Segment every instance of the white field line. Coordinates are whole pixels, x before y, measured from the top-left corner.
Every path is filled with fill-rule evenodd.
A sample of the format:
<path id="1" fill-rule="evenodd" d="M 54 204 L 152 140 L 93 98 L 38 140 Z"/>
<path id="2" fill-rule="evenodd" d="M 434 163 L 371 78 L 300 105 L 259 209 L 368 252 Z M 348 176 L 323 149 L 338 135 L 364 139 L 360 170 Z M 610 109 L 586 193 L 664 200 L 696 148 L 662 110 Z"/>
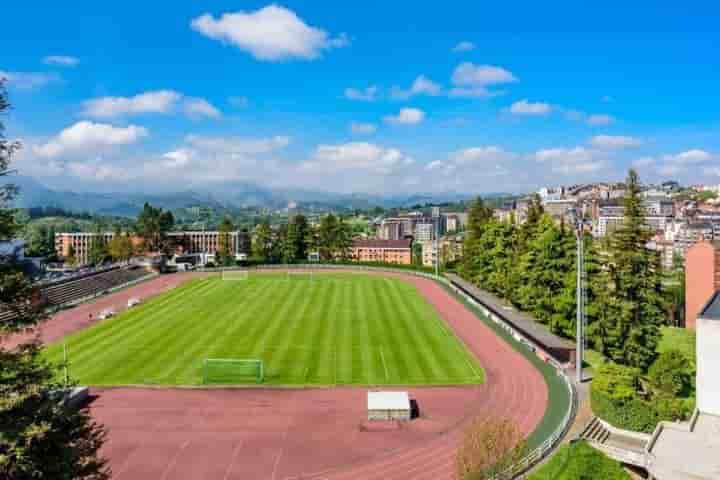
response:
<path id="1" fill-rule="evenodd" d="M 389 374 L 382 347 L 380 347 L 380 353 L 381 359 L 384 369 L 385 375 L 385 379 L 387 383 L 389 380 Z"/>

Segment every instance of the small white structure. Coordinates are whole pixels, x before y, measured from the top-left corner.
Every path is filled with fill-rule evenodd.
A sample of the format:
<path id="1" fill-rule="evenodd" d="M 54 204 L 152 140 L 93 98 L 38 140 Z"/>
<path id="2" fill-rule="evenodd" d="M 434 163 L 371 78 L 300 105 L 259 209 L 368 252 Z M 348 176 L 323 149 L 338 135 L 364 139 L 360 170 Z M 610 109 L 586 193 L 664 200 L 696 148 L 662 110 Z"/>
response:
<path id="1" fill-rule="evenodd" d="M 130 298 L 127 303 L 127 307 L 130 308 L 131 308 L 140 304 L 141 302 L 142 301 L 138 298 Z"/>
<path id="2" fill-rule="evenodd" d="M 368 392 L 367 400 L 368 414 L 368 420 L 372 421 L 377 420 L 394 420 L 409 421 L 411 418 L 411 406 L 409 396 L 407 392 L 386 392 L 379 391 L 375 392 Z"/>
<path id="3" fill-rule="evenodd" d="M 100 320 L 104 320 L 112 317 L 116 314 L 115 313 L 112 309 L 105 309 L 100 313 L 99 318 Z"/>

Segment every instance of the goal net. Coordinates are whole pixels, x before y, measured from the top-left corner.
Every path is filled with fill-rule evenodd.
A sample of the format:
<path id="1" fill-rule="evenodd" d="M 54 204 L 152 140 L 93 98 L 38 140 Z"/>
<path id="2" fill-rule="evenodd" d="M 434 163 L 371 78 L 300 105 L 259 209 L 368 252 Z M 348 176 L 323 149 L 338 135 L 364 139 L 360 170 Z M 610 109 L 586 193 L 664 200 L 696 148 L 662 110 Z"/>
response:
<path id="1" fill-rule="evenodd" d="M 238 280 L 248 280 L 248 271 L 244 270 L 222 270 L 222 279 L 225 280 L 237 281 Z"/>
<path id="2" fill-rule="evenodd" d="M 226 384 L 249 383 L 262 383 L 264 380 L 264 365 L 261 359 L 231 359 L 205 358 L 203 366 L 203 384 Z"/>

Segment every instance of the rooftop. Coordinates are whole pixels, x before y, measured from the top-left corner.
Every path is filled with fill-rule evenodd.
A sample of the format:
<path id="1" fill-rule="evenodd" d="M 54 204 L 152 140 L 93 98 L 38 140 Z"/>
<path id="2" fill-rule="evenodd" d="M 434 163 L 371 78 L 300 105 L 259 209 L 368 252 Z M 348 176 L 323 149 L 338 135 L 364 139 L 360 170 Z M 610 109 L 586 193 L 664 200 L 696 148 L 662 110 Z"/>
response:
<path id="1" fill-rule="evenodd" d="M 352 246 L 360 248 L 382 248 L 409 249 L 411 246 L 411 240 L 407 239 L 397 240 L 371 239 L 355 239 Z"/>
<path id="2" fill-rule="evenodd" d="M 410 402 L 408 392 L 391 392 L 377 391 L 375 392 L 368 392 L 367 402 L 368 410 L 410 410 Z"/>
<path id="3" fill-rule="evenodd" d="M 705 306 L 700 312 L 699 317 L 705 320 L 720 320 L 720 290 L 717 290 Z"/>

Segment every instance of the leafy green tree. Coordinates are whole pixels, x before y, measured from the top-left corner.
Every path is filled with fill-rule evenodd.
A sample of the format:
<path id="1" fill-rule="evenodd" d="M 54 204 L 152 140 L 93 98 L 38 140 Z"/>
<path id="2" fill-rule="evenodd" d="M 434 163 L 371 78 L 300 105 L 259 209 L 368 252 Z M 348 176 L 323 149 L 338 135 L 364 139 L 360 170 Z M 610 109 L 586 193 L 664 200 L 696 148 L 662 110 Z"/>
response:
<path id="1" fill-rule="evenodd" d="M 346 259 L 352 242 L 352 238 L 349 225 L 341 219 L 332 214 L 328 214 L 322 218 L 317 232 L 318 249 L 322 260 L 326 260 Z"/>
<path id="2" fill-rule="evenodd" d="M 101 224 L 97 224 L 93 233 L 95 234 L 92 240 L 88 254 L 88 259 L 90 264 L 95 265 L 101 264 L 107 260 L 109 256 L 107 243 L 105 239 L 104 230 Z"/>
<path id="3" fill-rule="evenodd" d="M 106 462 L 97 455 L 106 435 L 105 430 L 93 421 L 86 411 L 73 409 L 60 403 L 50 395 L 52 391 L 61 388 L 53 380 L 55 374 L 51 367 L 40 359 L 40 344 L 30 343 L 11 349 L 0 347 L 0 478 L 13 480 L 56 479 L 104 480 L 110 477 Z M 18 265 L 8 258 L 0 258 L 0 311 L 12 314 L 0 316 L 0 337 L 33 327 L 44 319 L 44 312 L 38 298 L 37 290 Z M 7 184 L 0 184 L 0 238 L 6 238 L 14 233 L 16 226 L 13 213 L 7 206 L 16 190 Z M 0 137 L 0 177 L 6 176 L 12 155 L 17 148 Z M 0 80 L 0 115 L 8 108 L 5 91 Z"/>
<path id="4" fill-rule="evenodd" d="M 273 242 L 272 231 L 268 220 L 266 219 L 256 226 L 252 239 L 251 248 L 254 259 L 261 262 L 270 262 L 273 254 Z"/>
<path id="5" fill-rule="evenodd" d="M 232 249 L 232 239 L 231 235 L 234 230 L 234 226 L 230 218 L 226 216 L 219 225 L 218 232 L 218 246 L 216 258 L 218 265 L 227 266 L 234 264 L 235 258 Z"/>
<path id="6" fill-rule="evenodd" d="M 165 211 L 161 208 L 156 208 L 145 202 L 142 210 L 138 216 L 135 226 L 135 231 L 139 237 L 143 239 L 145 249 L 151 252 L 169 251 L 169 243 L 167 242 L 166 233 L 172 229 L 174 222 L 173 214 L 169 211 Z"/>
<path id="7" fill-rule="evenodd" d="M 630 170 L 626 184 L 624 222 L 611 236 L 608 250 L 605 254 L 604 268 L 595 283 L 597 308 L 602 312 L 598 319 L 598 343 L 603 353 L 617 363 L 636 367 L 646 370 L 656 357 L 656 347 L 660 336 L 659 327 L 665 317 L 665 307 L 662 296 L 662 275 L 658 253 L 645 247 L 652 235 L 644 220 L 644 211 L 640 194 L 640 184 L 636 171 Z"/>
<path id="8" fill-rule="evenodd" d="M 79 261 L 76 255 L 76 251 L 73 245 L 70 245 L 68 249 L 67 255 L 65 259 L 65 263 L 69 265 L 77 265 L 78 261 Z"/>
<path id="9" fill-rule="evenodd" d="M 304 261 L 307 257 L 307 240 L 309 229 L 309 225 L 305 216 L 298 214 L 291 217 L 283 236 L 281 248 L 282 252 L 281 256 L 284 263 L 293 263 L 299 261 Z"/>

